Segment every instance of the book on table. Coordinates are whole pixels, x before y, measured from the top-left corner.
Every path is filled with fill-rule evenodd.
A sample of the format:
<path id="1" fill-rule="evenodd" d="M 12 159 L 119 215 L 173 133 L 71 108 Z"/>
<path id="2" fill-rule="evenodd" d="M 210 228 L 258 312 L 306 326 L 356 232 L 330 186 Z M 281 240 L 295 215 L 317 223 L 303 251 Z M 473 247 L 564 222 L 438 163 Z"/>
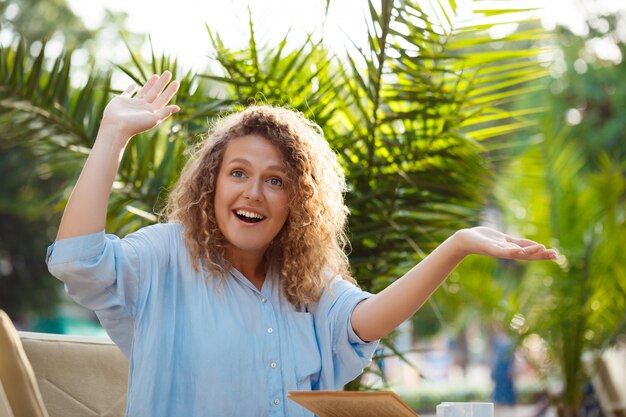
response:
<path id="1" fill-rule="evenodd" d="M 393 392 L 389 391 L 374 391 L 370 392 L 358 391 L 288 391 L 288 398 L 306 408 L 319 417 L 417 417 L 416 413 Z"/>

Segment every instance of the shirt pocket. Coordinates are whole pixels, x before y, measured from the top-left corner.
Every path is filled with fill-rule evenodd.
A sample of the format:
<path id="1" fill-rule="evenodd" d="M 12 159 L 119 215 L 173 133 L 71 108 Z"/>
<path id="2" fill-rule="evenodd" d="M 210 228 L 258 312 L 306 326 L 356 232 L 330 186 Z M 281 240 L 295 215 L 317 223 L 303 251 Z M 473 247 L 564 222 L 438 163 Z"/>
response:
<path id="1" fill-rule="evenodd" d="M 313 383 L 318 380 L 321 369 L 321 357 L 316 335 L 313 317 L 311 313 L 305 312 L 291 312 L 290 316 L 292 324 L 291 329 L 291 343 L 293 348 L 297 386 L 299 390 L 310 390 Z"/>

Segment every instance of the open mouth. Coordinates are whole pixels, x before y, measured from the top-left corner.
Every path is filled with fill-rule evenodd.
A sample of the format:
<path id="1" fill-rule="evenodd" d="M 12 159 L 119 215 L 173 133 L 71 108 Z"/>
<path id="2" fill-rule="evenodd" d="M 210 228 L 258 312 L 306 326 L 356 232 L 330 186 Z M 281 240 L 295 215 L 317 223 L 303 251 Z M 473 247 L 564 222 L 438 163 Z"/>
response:
<path id="1" fill-rule="evenodd" d="M 248 223 L 257 223 L 263 220 L 265 217 L 257 213 L 247 211 L 243 210 L 237 210 L 233 213 L 242 221 Z"/>

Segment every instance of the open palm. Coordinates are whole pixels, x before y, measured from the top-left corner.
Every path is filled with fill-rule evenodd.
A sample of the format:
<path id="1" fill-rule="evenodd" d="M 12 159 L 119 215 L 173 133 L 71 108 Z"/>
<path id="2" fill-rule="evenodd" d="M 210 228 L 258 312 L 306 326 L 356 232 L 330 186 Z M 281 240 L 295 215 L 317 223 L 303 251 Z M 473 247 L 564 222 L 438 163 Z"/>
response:
<path id="1" fill-rule="evenodd" d="M 161 76 L 153 75 L 137 92 L 133 97 L 133 92 L 138 88 L 134 84 L 130 86 L 121 94 L 112 99 L 104 110 L 102 124 L 115 126 L 127 139 L 154 127 L 174 113 L 181 109 L 176 105 L 168 104 L 177 91 L 179 86 L 177 81 L 171 82 L 172 74 L 166 70 Z"/>
<path id="2" fill-rule="evenodd" d="M 466 248 L 468 254 L 474 254 L 492 256 L 500 258 L 524 260 L 538 260 L 557 259 L 557 252 L 551 249 L 546 249 L 545 246 L 529 239 L 516 238 L 487 227 L 475 227 L 468 229 L 464 229 L 458 232 L 463 239 L 463 243 L 462 247 Z"/>

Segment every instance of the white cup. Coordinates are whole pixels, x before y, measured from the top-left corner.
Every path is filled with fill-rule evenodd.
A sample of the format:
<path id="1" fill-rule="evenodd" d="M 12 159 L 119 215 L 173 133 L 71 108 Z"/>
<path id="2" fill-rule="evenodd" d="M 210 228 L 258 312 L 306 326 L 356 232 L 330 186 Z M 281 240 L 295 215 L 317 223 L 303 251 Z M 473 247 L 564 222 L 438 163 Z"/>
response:
<path id="1" fill-rule="evenodd" d="M 436 407 L 436 417 L 494 417 L 494 407 L 493 403 L 487 402 L 443 402 Z"/>

